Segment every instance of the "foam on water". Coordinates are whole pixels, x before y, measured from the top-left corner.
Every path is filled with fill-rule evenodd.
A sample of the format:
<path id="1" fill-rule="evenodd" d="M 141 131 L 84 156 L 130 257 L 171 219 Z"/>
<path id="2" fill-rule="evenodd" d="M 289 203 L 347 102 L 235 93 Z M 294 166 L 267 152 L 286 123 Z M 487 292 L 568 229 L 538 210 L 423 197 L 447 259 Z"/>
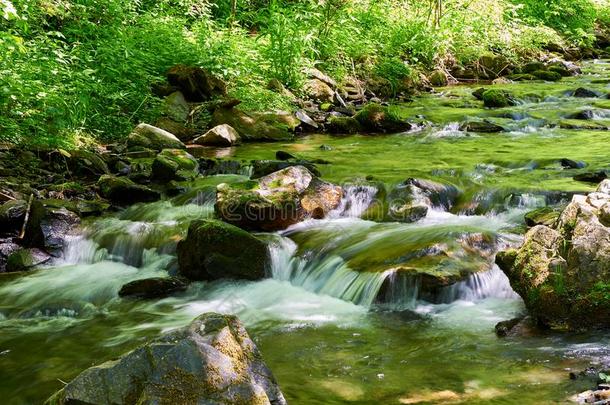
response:
<path id="1" fill-rule="evenodd" d="M 360 217 L 371 204 L 376 196 L 378 190 L 375 186 L 367 185 L 348 185 L 343 187 L 344 195 L 339 206 L 334 210 L 329 213 L 328 218 L 354 217 Z"/>

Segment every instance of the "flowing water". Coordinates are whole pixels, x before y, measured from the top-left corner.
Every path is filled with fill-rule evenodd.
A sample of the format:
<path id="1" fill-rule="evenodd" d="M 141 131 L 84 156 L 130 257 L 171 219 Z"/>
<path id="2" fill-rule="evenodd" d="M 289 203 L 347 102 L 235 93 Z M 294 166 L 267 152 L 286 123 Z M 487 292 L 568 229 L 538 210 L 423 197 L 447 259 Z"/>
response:
<path id="1" fill-rule="evenodd" d="M 166 330 L 184 325 L 197 315 L 209 311 L 237 314 L 244 321 L 291 404 L 409 404 L 413 403 L 524 404 L 557 403 L 588 387 L 591 381 L 569 380 L 567 372 L 610 361 L 609 337 L 601 333 L 539 336 L 499 339 L 494 334 L 495 323 L 523 314 L 524 306 L 483 246 L 471 250 L 464 242 L 479 234 L 499 247 L 518 242 L 524 230 L 523 214 L 534 207 L 563 204 L 573 192 L 588 192 L 593 186 L 573 181 L 572 176 L 583 171 L 610 169 L 606 131 L 562 129 L 557 124 L 575 111 L 594 110 L 590 121 L 606 125 L 610 102 L 602 98 L 575 99 L 569 93 L 581 85 L 605 94 L 610 90 L 596 79 L 607 77 L 610 67 L 606 62 L 590 62 L 581 77 L 566 79 L 559 84 L 531 83 L 504 85 L 520 99 L 520 105 L 502 110 L 484 110 L 470 95 L 471 87 L 454 87 L 395 108 L 400 114 L 421 122 L 418 131 L 388 136 L 309 136 L 287 144 L 250 144 L 231 150 L 213 150 L 209 152 L 244 160 L 272 158 L 276 150 L 283 149 L 307 159 L 322 158 L 333 163 L 319 166 L 324 179 L 345 185 L 345 199 L 327 219 L 306 221 L 277 234 L 262 235 L 268 242 L 272 263 L 268 279 L 256 282 L 224 281 L 192 284 L 186 292 L 158 301 L 141 302 L 118 298 L 119 287 L 132 280 L 176 273 L 175 247 L 192 219 L 213 217 L 214 185 L 246 179 L 244 175 L 222 175 L 198 180 L 186 194 L 171 200 L 138 206 L 84 223 L 82 234 L 69 240 L 63 257 L 49 267 L 18 278 L 0 277 L 0 399 L 6 404 L 38 404 L 85 368 L 113 358 Z M 371 222 L 360 218 L 375 199 L 380 187 L 387 188 L 410 177 L 434 179 L 453 185 L 462 192 L 457 205 L 438 204 L 418 223 Z M 477 269 L 472 276 L 451 285 L 431 288 L 425 276 L 411 276 L 399 270 L 403 263 L 423 269 L 430 275 Z M 505 126 L 510 131 L 498 134 L 469 134 L 459 130 L 458 122 L 484 118 Z M 584 169 L 563 169 L 559 162 L 562 157 L 587 163 Z M 367 175 L 375 181 L 362 182 Z"/>

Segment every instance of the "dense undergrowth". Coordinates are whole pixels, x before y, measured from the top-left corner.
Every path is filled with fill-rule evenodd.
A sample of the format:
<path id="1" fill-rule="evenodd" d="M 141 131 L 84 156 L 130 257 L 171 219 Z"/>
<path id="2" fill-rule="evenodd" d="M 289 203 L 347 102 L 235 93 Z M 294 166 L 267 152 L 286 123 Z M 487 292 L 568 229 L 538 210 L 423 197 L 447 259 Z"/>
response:
<path id="1" fill-rule="evenodd" d="M 487 53 L 498 53 L 513 59 L 533 57 L 548 43 L 564 45 L 592 43 L 595 24 L 610 24 L 610 5 L 600 0 L 442 0 L 217 0 L 0 0 L 0 142 L 37 144 L 47 146 L 71 145 L 95 141 L 109 142 L 124 137 L 139 121 L 153 121 L 158 114 L 160 101 L 150 94 L 151 84 L 161 79 L 168 68 L 177 63 L 195 64 L 209 69 L 228 80 L 230 95 L 241 99 L 246 109 L 291 109 L 288 100 L 266 88 L 270 78 L 277 78 L 297 93 L 302 82 L 302 67 L 317 66 L 339 79 L 350 75 L 365 79 L 381 77 L 395 83 L 418 79 L 419 72 L 449 63 L 468 63 Z"/>

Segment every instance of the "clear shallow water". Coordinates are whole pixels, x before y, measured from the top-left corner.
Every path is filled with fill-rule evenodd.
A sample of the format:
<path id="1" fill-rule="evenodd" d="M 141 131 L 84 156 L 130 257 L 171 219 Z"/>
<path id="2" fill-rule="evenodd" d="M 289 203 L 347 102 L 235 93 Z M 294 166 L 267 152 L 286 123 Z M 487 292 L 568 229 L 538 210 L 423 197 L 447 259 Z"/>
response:
<path id="1" fill-rule="evenodd" d="M 201 180 L 191 192 L 175 200 L 133 207 L 125 211 L 87 224 L 82 236 L 71 241 L 63 260 L 50 268 L 16 279 L 0 278 L 0 396 L 9 404 L 38 404 L 85 368 L 111 359 L 167 329 L 179 327 L 206 310 L 237 314 L 246 324 L 291 404 L 400 403 L 536 404 L 561 402 L 575 393 L 588 388 L 589 382 L 568 380 L 568 370 L 580 370 L 593 363 L 610 362 L 609 338 L 606 334 L 550 335 L 528 338 L 497 339 L 493 331 L 496 323 L 524 312 L 521 300 L 512 293 L 503 274 L 493 266 L 464 282 L 442 290 L 434 304 L 418 299 L 417 284 L 406 283 L 395 290 L 396 300 L 378 306 L 374 298 L 393 272 L 380 267 L 386 261 L 430 243 L 452 244 L 462 232 L 489 232 L 502 243 L 518 242 L 525 211 L 552 201 L 545 197 L 547 190 L 586 191 L 592 187 L 571 180 L 575 170 L 562 170 L 556 160 L 564 157 L 587 162 L 587 170 L 608 168 L 608 132 L 564 130 L 552 126 L 566 112 L 605 101 L 567 98 L 564 93 L 581 85 L 605 92 L 605 84 L 590 84 L 596 78 L 607 76 L 605 64 L 587 65 L 587 75 L 558 84 L 515 84 L 508 88 L 520 94 L 537 92 L 541 103 L 526 102 L 506 111 L 534 117 L 512 120 L 497 116 L 503 112 L 484 110 L 469 96 L 470 88 L 461 86 L 398 108 L 406 116 L 424 115 L 436 124 L 419 132 L 379 137 L 358 136 L 339 138 L 311 136 L 290 144 L 245 145 L 231 152 L 239 159 L 272 158 L 277 149 L 288 150 L 306 158 L 325 158 L 333 164 L 320 166 L 324 178 L 338 182 L 371 175 L 389 186 L 408 177 L 434 178 L 457 185 L 469 199 L 495 200 L 495 208 L 470 216 L 433 210 L 424 220 L 415 224 L 377 223 L 358 219 L 374 191 L 353 192 L 329 220 L 305 222 L 277 235 L 268 236 L 274 265 L 269 271 L 272 278 L 257 282 L 194 283 L 185 293 L 159 301 L 137 302 L 118 298 L 117 291 L 128 281 L 176 272 L 175 245 L 191 219 L 213 215 L 210 187 L 220 182 L 244 179 L 239 176 L 222 176 Z M 484 116 L 510 126 L 509 133 L 475 136 L 458 131 L 453 122 Z M 330 145 L 334 149 L 322 152 L 321 144 Z"/>

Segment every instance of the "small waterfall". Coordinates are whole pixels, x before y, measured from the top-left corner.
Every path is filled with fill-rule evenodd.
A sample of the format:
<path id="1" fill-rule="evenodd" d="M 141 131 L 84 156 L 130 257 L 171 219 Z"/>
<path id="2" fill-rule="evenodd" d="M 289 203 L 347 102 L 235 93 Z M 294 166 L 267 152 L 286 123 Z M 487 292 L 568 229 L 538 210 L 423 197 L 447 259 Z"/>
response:
<path id="1" fill-rule="evenodd" d="M 378 190 L 375 186 L 369 185 L 348 185 L 343 187 L 344 191 L 344 195 L 339 206 L 328 215 L 329 218 L 343 218 L 347 217 L 356 218 L 361 216 L 371 204 L 377 195 Z"/>
<path id="2" fill-rule="evenodd" d="M 394 271 L 386 278 L 382 296 L 379 296 L 377 301 L 380 305 L 389 307 L 393 310 L 415 309 L 416 307 L 420 292 L 421 282 L 421 277 L 403 274 Z"/>
<path id="3" fill-rule="evenodd" d="M 386 279 L 393 272 L 358 272 L 351 269 L 341 257 L 335 255 L 309 260 L 294 256 L 297 248 L 296 244 L 288 238 L 280 238 L 270 244 L 270 254 L 272 263 L 271 274 L 274 279 L 288 281 L 292 284 L 320 294 L 327 295 L 367 307 L 373 304 Z"/>
<path id="4" fill-rule="evenodd" d="M 444 288 L 438 296 L 438 303 L 449 303 L 458 300 L 474 301 L 489 298 L 517 298 L 518 296 L 512 289 L 507 277 L 496 264 L 491 270 L 472 274 L 468 279 Z"/>
<path id="5" fill-rule="evenodd" d="M 434 138 L 449 138 L 464 137 L 468 135 L 467 133 L 460 130 L 460 122 L 453 122 L 444 126 L 441 130 L 434 132 L 427 136 Z"/>
<path id="6" fill-rule="evenodd" d="M 106 249 L 100 248 L 98 244 L 82 235 L 79 235 L 68 238 L 65 244 L 63 257 L 57 261 L 56 265 L 90 264 L 109 259 L 108 258 L 108 252 Z"/>

